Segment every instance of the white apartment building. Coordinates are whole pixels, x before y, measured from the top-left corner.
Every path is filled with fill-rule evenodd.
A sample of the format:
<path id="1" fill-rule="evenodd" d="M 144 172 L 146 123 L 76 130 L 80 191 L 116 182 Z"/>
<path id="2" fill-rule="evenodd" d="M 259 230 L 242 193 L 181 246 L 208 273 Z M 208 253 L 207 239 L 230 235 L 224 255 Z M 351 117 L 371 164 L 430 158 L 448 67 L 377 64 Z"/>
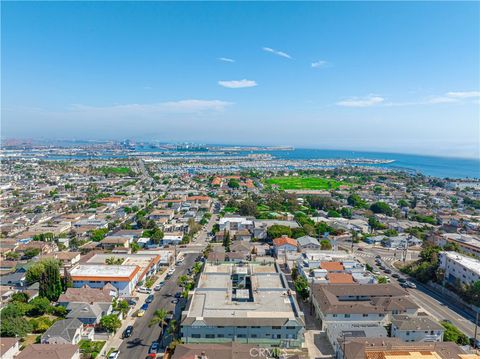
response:
<path id="1" fill-rule="evenodd" d="M 444 270 L 444 281 L 453 285 L 459 281 L 464 284 L 469 285 L 479 280 L 480 280 L 480 260 L 466 256 L 456 252 L 449 252 L 445 251 L 440 253 L 439 259 L 440 261 L 440 268 Z"/>

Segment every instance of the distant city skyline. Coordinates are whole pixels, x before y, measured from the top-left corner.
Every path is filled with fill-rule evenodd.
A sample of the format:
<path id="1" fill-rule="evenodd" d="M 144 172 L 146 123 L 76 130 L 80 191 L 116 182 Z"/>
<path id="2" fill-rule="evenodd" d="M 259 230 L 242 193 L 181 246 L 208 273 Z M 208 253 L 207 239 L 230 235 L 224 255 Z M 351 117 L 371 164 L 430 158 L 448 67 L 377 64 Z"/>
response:
<path id="1" fill-rule="evenodd" d="M 248 145 L 290 145 L 295 147 L 418 154 L 478 158 L 480 142 L 480 54 L 480 4 L 476 2 L 361 2 L 261 3 L 61 2 L 3 2 L 2 7 L 2 138 L 125 139 Z"/>

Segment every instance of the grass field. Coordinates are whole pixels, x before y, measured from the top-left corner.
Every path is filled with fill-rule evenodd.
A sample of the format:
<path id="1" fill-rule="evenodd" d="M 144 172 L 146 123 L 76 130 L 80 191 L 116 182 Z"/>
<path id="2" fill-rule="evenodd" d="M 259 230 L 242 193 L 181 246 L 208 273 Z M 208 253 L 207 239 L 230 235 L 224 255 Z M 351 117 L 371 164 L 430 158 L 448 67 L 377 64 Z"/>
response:
<path id="1" fill-rule="evenodd" d="M 271 185 L 276 185 L 282 190 L 321 190 L 336 189 L 343 185 L 348 185 L 347 183 L 335 180 L 318 177 L 276 177 L 274 178 L 267 179 L 267 183 Z"/>
<path id="2" fill-rule="evenodd" d="M 127 175 L 132 173 L 133 172 L 130 168 L 126 167 L 102 167 L 101 166 L 100 171 L 106 174 Z"/>

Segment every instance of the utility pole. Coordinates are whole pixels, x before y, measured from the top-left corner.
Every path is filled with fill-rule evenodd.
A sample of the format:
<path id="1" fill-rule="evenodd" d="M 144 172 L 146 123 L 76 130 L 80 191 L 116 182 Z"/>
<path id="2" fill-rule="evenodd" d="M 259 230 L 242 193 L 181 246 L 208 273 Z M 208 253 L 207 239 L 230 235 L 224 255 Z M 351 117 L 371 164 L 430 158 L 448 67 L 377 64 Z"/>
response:
<path id="1" fill-rule="evenodd" d="M 477 310 L 476 315 L 475 324 L 474 335 L 474 339 L 473 348 L 476 349 L 477 349 L 477 334 L 478 324 L 479 314 Z"/>

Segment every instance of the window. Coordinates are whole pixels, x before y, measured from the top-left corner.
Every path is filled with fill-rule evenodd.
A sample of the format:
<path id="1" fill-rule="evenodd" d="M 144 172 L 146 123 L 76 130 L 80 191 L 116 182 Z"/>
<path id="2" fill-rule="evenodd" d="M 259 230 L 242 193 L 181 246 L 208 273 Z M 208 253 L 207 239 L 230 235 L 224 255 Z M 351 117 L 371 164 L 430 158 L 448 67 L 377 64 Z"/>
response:
<path id="1" fill-rule="evenodd" d="M 344 317 L 346 318 L 350 318 L 350 314 L 345 314 Z"/>
<path id="2" fill-rule="evenodd" d="M 272 329 L 275 330 L 279 330 L 282 328 L 279 326 L 272 326 Z"/>
<path id="3" fill-rule="evenodd" d="M 363 314 L 363 317 L 368 317 L 368 314 Z"/>
<path id="4" fill-rule="evenodd" d="M 248 327 L 245 326 L 238 326 L 238 328 L 244 329 Z"/>
<path id="5" fill-rule="evenodd" d="M 251 337 L 252 338 L 257 338 L 257 335 L 256 334 L 252 334 Z"/>
<path id="6" fill-rule="evenodd" d="M 238 333 L 237 338 L 246 338 L 246 335 L 244 334 L 239 334 Z"/>
<path id="7" fill-rule="evenodd" d="M 224 334 L 218 334 L 217 337 L 220 338 L 224 338 Z"/>
<path id="8" fill-rule="evenodd" d="M 336 318 L 337 316 L 337 314 L 333 314 L 332 316 Z"/>
<path id="9" fill-rule="evenodd" d="M 260 329 L 260 326 L 253 326 L 250 328 L 255 329 Z"/>
<path id="10" fill-rule="evenodd" d="M 217 328 L 224 328 L 224 326 L 217 326 Z"/>
<path id="11" fill-rule="evenodd" d="M 215 335 L 213 334 L 206 334 L 206 336 L 204 337 L 209 338 L 215 338 Z"/>
<path id="12" fill-rule="evenodd" d="M 201 338 L 201 335 L 199 334 L 192 334 L 191 337 L 194 338 Z"/>
<path id="13" fill-rule="evenodd" d="M 296 328 L 293 326 L 287 326 L 286 329 L 290 330 L 294 330 Z"/>

